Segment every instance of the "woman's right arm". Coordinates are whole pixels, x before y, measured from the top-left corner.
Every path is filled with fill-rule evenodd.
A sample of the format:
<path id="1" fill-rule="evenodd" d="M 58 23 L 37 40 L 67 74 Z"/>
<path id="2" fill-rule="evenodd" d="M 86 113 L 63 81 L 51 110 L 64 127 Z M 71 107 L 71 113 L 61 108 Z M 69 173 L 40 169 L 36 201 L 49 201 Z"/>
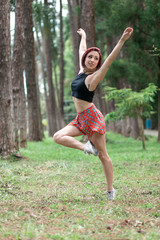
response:
<path id="1" fill-rule="evenodd" d="M 91 78 L 92 78 L 90 83 L 91 85 L 92 90 L 93 90 L 97 87 L 98 83 L 102 81 L 109 68 L 118 55 L 121 49 L 125 42 L 125 41 L 129 39 L 133 32 L 133 29 L 129 27 L 127 28 L 126 28 L 117 44 L 114 48 L 110 54 L 104 62 L 100 69 L 93 74 L 95 75 L 91 76 Z M 89 75 L 88 79 L 90 77 L 90 76 Z"/>
<path id="2" fill-rule="evenodd" d="M 80 30 L 79 28 L 77 32 L 81 37 L 81 39 L 79 47 L 79 58 L 80 72 L 84 71 L 83 70 L 83 68 L 81 64 L 81 60 L 84 53 L 87 49 L 86 38 L 86 34 L 84 30 L 80 28 Z"/>

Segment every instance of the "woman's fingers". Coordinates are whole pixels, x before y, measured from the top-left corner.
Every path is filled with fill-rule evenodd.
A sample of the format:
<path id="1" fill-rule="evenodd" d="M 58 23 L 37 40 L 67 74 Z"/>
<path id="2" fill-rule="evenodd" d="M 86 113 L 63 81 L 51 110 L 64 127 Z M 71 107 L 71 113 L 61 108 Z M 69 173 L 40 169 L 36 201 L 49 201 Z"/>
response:
<path id="1" fill-rule="evenodd" d="M 125 29 L 124 33 L 126 33 L 130 35 L 133 33 L 133 28 L 129 27 Z"/>
<path id="2" fill-rule="evenodd" d="M 125 40 L 129 39 L 133 32 L 133 28 L 129 27 L 125 29 L 123 33 L 122 38 Z"/>

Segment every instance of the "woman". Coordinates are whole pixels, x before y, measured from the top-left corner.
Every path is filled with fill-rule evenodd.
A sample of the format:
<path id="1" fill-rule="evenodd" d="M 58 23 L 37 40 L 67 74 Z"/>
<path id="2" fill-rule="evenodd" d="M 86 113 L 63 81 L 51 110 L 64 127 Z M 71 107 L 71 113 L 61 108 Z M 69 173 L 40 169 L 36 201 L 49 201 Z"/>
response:
<path id="1" fill-rule="evenodd" d="M 92 101 L 96 87 L 102 81 L 110 66 L 119 53 L 123 45 L 127 39 L 129 39 L 133 31 L 131 27 L 126 28 L 117 44 L 111 53 L 102 64 L 102 57 L 99 49 L 95 47 L 87 49 L 86 44 L 86 34 L 84 30 L 80 29 L 77 31 L 81 38 L 79 49 L 80 65 L 80 70 L 78 76 L 73 80 L 71 85 L 72 91 L 73 100 L 76 108 L 77 113 L 77 117 L 70 123 L 65 127 L 59 131 L 54 134 L 54 141 L 59 144 L 63 145 L 67 147 L 75 148 L 84 151 L 85 153 L 92 154 L 98 156 L 102 163 L 107 183 L 107 199 L 111 200 L 115 199 L 116 195 L 116 191 L 113 187 L 113 171 L 112 162 L 107 152 L 106 148 L 106 144 L 105 133 L 106 129 L 103 115 L 94 105 Z M 85 145 L 73 137 L 79 136 L 84 134 L 88 136 L 89 140 Z"/>

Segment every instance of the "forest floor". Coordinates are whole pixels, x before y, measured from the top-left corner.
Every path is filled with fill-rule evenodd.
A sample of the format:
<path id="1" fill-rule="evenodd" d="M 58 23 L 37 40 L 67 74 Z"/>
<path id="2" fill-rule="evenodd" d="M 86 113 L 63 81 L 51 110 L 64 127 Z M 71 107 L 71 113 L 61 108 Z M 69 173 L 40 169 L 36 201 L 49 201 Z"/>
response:
<path id="1" fill-rule="evenodd" d="M 108 152 L 113 162 L 114 170 L 114 186 L 117 191 L 117 197 L 115 201 L 108 201 L 106 198 L 106 184 L 102 166 L 98 158 L 99 157 L 89 156 L 78 150 L 68 148 L 55 144 L 51 138 L 46 137 L 43 142 L 29 142 L 27 149 L 20 149 L 24 158 L 19 160 L 12 158 L 5 160 L 0 159 L 0 239 L 11 240 L 48 240 L 52 239 L 65 240 L 148 240 L 160 240 L 160 186 L 160 145 L 155 137 L 149 136 L 146 142 L 146 151 L 143 150 L 141 141 L 123 137 L 119 135 L 110 132 L 106 134 L 107 138 L 107 146 Z"/>

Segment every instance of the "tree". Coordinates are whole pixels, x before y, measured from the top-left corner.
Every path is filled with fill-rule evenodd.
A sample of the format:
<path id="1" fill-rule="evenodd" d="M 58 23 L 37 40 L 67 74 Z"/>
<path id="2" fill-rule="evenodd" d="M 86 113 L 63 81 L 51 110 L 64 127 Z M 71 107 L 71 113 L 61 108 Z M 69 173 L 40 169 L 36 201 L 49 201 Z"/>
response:
<path id="1" fill-rule="evenodd" d="M 14 45 L 13 50 L 12 69 L 12 77 L 13 93 L 14 113 L 14 122 L 15 142 L 15 146 L 18 151 L 19 148 L 19 136 L 18 138 L 19 121 L 20 99 L 23 101 L 24 97 L 22 98 L 20 98 L 20 92 L 24 91 L 23 82 L 23 26 L 24 6 L 24 0 L 16 0 L 15 3 L 15 20 L 16 18 L 15 26 L 15 30 Z M 27 140 L 22 137 L 22 133 L 21 136 L 23 139 L 23 143 Z M 23 118 L 24 122 L 27 120 Z M 25 133 L 25 137 L 26 139 L 26 135 Z M 22 92 L 21 97 L 23 93 Z"/>
<path id="2" fill-rule="evenodd" d="M 64 116 L 63 105 L 64 99 L 64 62 L 63 53 L 64 49 L 63 38 L 63 24 L 62 7 L 62 0 L 60 0 L 60 85 L 59 102 L 60 116 L 61 124 L 61 128 L 65 125 L 63 124 Z"/>
<path id="3" fill-rule="evenodd" d="M 87 35 L 87 45 L 88 49 L 90 47 L 96 46 L 96 40 L 95 27 L 95 23 L 94 6 L 94 1 L 92 0 L 85 1 L 83 0 L 81 2 L 81 28 L 84 29 Z"/>
<path id="4" fill-rule="evenodd" d="M 36 44 L 37 54 L 40 58 L 40 66 L 41 70 L 44 89 L 45 104 L 46 108 L 46 117 L 48 120 L 47 127 L 48 125 L 48 134 L 50 131 L 50 121 L 49 108 L 50 110 L 49 104 L 49 100 L 48 93 L 47 88 L 48 90 L 47 79 L 46 66 L 45 62 L 45 58 L 43 48 L 44 42 L 42 37 L 40 39 L 40 33 L 41 35 L 42 36 L 43 32 L 41 24 L 42 20 L 43 12 L 42 13 L 43 8 L 41 3 L 39 3 L 36 1 L 37 2 L 33 5 L 34 13 L 34 24 L 36 35 Z"/>
<path id="5" fill-rule="evenodd" d="M 26 148 L 27 146 L 27 114 L 26 101 L 26 97 L 24 87 L 23 76 L 20 82 L 20 103 L 19 110 L 20 108 L 19 117 L 19 122 L 20 138 L 20 147 L 22 148 Z"/>
<path id="6" fill-rule="evenodd" d="M 45 4 L 44 21 L 44 27 L 43 31 L 44 45 L 46 64 L 47 73 L 48 87 L 48 91 L 49 109 L 48 114 L 49 120 L 48 118 L 49 130 L 49 136 L 53 136 L 54 132 L 58 129 L 57 123 L 58 125 L 57 116 L 58 116 L 57 111 L 57 106 L 55 94 L 55 91 L 52 79 L 52 56 L 51 33 L 51 29 L 50 20 L 48 14 L 47 14 L 49 9 L 48 8 L 48 0 L 45 0 Z"/>
<path id="7" fill-rule="evenodd" d="M 32 9 L 32 0 L 30 0 L 24 2 L 24 51 L 25 55 L 24 59 L 25 65 L 25 69 L 27 88 L 28 113 L 28 122 L 29 136 L 29 140 L 34 141 L 38 141 L 42 140 L 42 131 L 41 133 L 42 126 L 40 112 L 38 100 L 37 88 L 38 88 L 36 80 L 36 76 L 35 57 L 35 50 L 34 41 L 33 30 Z"/>
<path id="8" fill-rule="evenodd" d="M 80 18 L 79 9 L 80 11 L 79 1 L 77 0 L 68 0 L 68 5 L 70 21 L 70 26 L 72 39 L 73 49 L 74 65 L 75 75 L 77 75 L 79 71 L 79 47 L 80 39 L 77 33 L 77 31 L 80 27 Z"/>
<path id="9" fill-rule="evenodd" d="M 11 155 L 15 150 L 15 143 L 13 119 L 13 96 L 12 92 L 11 71 L 11 57 L 10 36 L 10 0 L 2 0 L 0 3 L 0 58 L 0 155 L 4 156 L 9 155 Z"/>
<path id="10" fill-rule="evenodd" d="M 160 141 L 160 55 L 158 58 L 158 64 L 159 68 L 158 75 L 158 139 L 157 139 L 159 143 Z"/>
<path id="11" fill-rule="evenodd" d="M 154 101 L 154 96 L 157 90 L 157 88 L 154 84 L 150 84 L 147 88 L 142 90 L 139 92 L 135 92 L 130 89 L 124 89 L 118 90 L 114 88 L 106 87 L 106 99 L 109 100 L 115 100 L 116 102 L 116 107 L 115 111 L 110 113 L 106 115 L 105 119 L 108 123 L 109 120 L 116 121 L 114 120 L 124 119 L 126 116 L 139 118 L 140 120 L 140 124 L 143 149 L 145 149 L 144 125 L 144 119 L 150 116 L 152 112 L 153 108 L 151 104 L 150 103 Z"/>

